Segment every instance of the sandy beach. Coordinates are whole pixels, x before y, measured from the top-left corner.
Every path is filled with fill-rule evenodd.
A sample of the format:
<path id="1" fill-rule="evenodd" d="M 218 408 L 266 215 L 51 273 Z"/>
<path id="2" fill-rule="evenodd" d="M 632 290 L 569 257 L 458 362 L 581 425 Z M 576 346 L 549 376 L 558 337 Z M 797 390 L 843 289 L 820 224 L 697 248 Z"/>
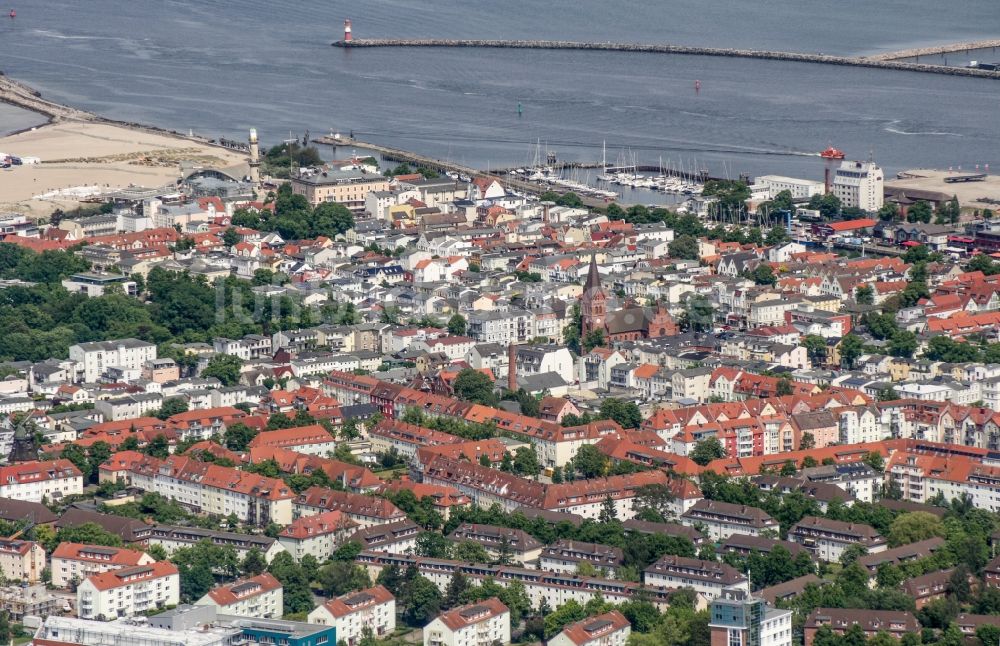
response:
<path id="1" fill-rule="evenodd" d="M 984 181 L 956 183 L 944 182 L 945 177 L 981 173 L 987 171 L 974 169 L 952 170 L 913 169 L 904 172 L 905 178 L 885 177 L 885 187 L 927 190 L 956 196 L 964 209 L 980 209 L 989 208 L 995 211 L 1000 210 L 1000 176 L 990 173 Z"/>
<path id="2" fill-rule="evenodd" d="M 0 152 L 23 157 L 38 157 L 42 163 L 12 167 L 0 172 L 0 212 L 11 211 L 20 212 L 33 217 L 45 217 L 57 208 L 72 209 L 79 204 L 75 197 L 88 192 L 82 187 L 91 187 L 93 191 L 127 187 L 135 185 L 153 188 L 175 183 L 179 176 L 179 164 L 183 161 L 207 166 L 226 167 L 245 161 L 245 157 L 236 152 L 179 137 L 93 121 L 61 121 L 5 137 L 0 138 Z M 48 194 L 43 200 L 36 197 Z"/>

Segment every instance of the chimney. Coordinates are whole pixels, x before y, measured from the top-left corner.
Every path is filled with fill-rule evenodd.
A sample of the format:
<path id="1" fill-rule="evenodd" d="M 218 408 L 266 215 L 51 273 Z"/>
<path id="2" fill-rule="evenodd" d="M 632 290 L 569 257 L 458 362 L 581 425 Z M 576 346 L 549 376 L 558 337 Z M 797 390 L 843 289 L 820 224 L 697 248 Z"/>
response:
<path id="1" fill-rule="evenodd" d="M 518 389 L 517 385 L 516 364 L 516 355 L 517 353 L 515 344 L 511 342 L 508 348 L 508 380 L 507 387 L 509 391 L 516 392 Z"/>
<path id="2" fill-rule="evenodd" d="M 549 218 L 550 208 L 556 204 L 550 201 L 544 201 L 540 203 L 543 208 L 543 224 L 548 226 L 549 222 Z"/>

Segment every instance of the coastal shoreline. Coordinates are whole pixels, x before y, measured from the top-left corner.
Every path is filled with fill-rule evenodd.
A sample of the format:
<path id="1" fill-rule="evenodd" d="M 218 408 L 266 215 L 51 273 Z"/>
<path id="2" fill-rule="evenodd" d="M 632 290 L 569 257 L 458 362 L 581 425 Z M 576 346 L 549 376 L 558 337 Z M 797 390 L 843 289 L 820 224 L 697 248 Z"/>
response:
<path id="1" fill-rule="evenodd" d="M 196 135 L 191 135 L 153 125 L 112 119 L 87 111 L 46 99 L 35 89 L 23 82 L 12 78 L 0 70 L 0 102 L 8 104 L 46 117 L 47 121 L 40 125 L 18 129 L 2 136 L 8 137 L 63 122 L 72 121 L 103 124 L 156 135 L 172 137 L 204 145 L 213 146 L 235 153 L 246 154 L 241 151 L 225 146 L 209 138 Z"/>
<path id="2" fill-rule="evenodd" d="M 197 136 L 193 136 L 150 125 L 111 119 L 45 99 L 28 85 L 0 74 L 0 102 L 43 118 L 44 122 L 18 128 L 0 137 L 0 149 L 10 155 L 39 158 L 41 163 L 18 165 L 0 172 L 0 212 L 22 213 L 33 219 L 43 220 L 56 210 L 71 211 L 92 195 L 102 195 L 133 186 L 154 188 L 172 185 L 178 180 L 182 163 L 205 167 L 231 168 L 245 165 L 249 153 Z"/>

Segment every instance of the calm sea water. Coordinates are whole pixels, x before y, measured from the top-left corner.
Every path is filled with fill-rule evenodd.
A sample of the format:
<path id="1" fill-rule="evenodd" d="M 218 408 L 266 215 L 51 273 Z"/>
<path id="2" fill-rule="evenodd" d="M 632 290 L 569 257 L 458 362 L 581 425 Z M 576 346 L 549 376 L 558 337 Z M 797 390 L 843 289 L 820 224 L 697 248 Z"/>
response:
<path id="1" fill-rule="evenodd" d="M 566 159 L 598 161 L 605 141 L 610 162 L 621 157 L 685 168 L 705 167 L 722 176 L 771 172 L 819 177 L 823 166 L 813 154 L 832 144 L 861 159 L 872 155 L 890 172 L 913 166 L 941 167 L 990 163 L 1000 169 L 1000 82 L 770 61 L 617 53 L 448 50 L 340 50 L 328 45 L 342 35 L 343 18 L 352 18 L 355 36 L 543 38 L 675 43 L 857 54 L 1000 36 L 1000 14 L 994 0 L 942 3 L 935 0 L 843 0 L 836 3 L 766 0 L 750 3 L 727 0 L 648 0 L 625 4 L 594 0 L 511 1 L 493 4 L 475 0 L 392 0 L 364 2 L 297 0 L 88 0 L 35 0 L 19 5 L 17 19 L 0 21 L 0 69 L 36 87 L 48 97 L 119 119 L 140 121 L 210 136 L 243 137 L 247 127 L 258 127 L 265 143 L 333 129 L 485 168 L 529 164 L 537 147 Z M 0 131 L 24 127 L 24 117 L 0 109 Z"/>

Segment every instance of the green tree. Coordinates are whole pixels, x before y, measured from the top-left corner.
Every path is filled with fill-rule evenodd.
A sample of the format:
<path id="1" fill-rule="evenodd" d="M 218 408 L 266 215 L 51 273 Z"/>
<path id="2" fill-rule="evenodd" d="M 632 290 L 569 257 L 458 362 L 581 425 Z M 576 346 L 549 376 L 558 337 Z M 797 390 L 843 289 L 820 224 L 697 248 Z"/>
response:
<path id="1" fill-rule="evenodd" d="M 689 294 L 684 302 L 684 309 L 679 321 L 682 328 L 696 332 L 707 332 L 713 330 L 714 320 L 714 307 L 711 302 L 706 296 L 699 294 Z"/>
<path id="2" fill-rule="evenodd" d="M 642 421 L 642 416 L 641 411 L 636 403 L 626 401 L 616 398 L 606 398 L 602 400 L 599 411 L 600 419 L 609 419 L 615 421 L 624 429 L 634 429 L 639 427 Z"/>
<path id="3" fill-rule="evenodd" d="M 791 380 L 787 376 L 783 376 L 778 379 L 776 386 L 776 394 L 779 396 L 785 396 L 792 395 L 794 391 Z"/>
<path id="4" fill-rule="evenodd" d="M 745 277 L 754 281 L 755 284 L 760 285 L 776 285 L 777 279 L 771 266 L 765 263 L 761 263 L 751 271 L 746 272 Z"/>
<path id="5" fill-rule="evenodd" d="M 265 558 L 261 551 L 256 548 L 252 548 L 247 553 L 241 565 L 242 571 L 250 575 L 257 575 L 263 573 L 267 568 L 267 563 Z"/>
<path id="6" fill-rule="evenodd" d="M 234 227 L 228 227 L 222 235 L 222 242 L 228 247 L 233 247 L 243 239 Z"/>
<path id="7" fill-rule="evenodd" d="M 893 336 L 888 345 L 889 354 L 893 356 L 907 358 L 912 358 L 917 349 L 919 344 L 915 334 L 907 330 L 900 330 Z"/>
<path id="8" fill-rule="evenodd" d="M 582 349 L 584 353 L 588 353 L 595 348 L 605 346 L 605 334 L 603 329 L 596 329 L 588 332 L 582 339 Z"/>
<path id="9" fill-rule="evenodd" d="M 489 563 L 491 559 L 484 547 L 478 542 L 469 540 L 458 543 L 452 549 L 453 558 L 456 560 L 471 563 Z"/>
<path id="10" fill-rule="evenodd" d="M 892 202 L 886 202 L 877 212 L 879 220 L 892 222 L 899 218 L 899 208 L 897 204 Z"/>
<path id="11" fill-rule="evenodd" d="M 409 626 L 424 626 L 434 617 L 438 614 L 442 605 L 443 599 L 438 587 L 427 578 L 418 574 L 405 583 L 402 601 L 403 613 L 403 619 Z"/>
<path id="12" fill-rule="evenodd" d="M 864 284 L 859 286 L 855 290 L 855 299 L 857 303 L 864 305 L 874 305 L 874 290 L 870 285 Z"/>
<path id="13" fill-rule="evenodd" d="M 366 588 L 371 586 L 371 582 L 366 570 L 355 562 L 347 560 L 336 560 L 320 567 L 316 574 L 316 581 L 325 596 L 330 597 L 340 596 L 349 592 Z"/>
<path id="14" fill-rule="evenodd" d="M 454 380 L 453 387 L 456 396 L 465 400 L 484 405 L 491 406 L 496 404 L 497 398 L 492 380 L 480 371 L 469 368 L 460 371 Z"/>
<path id="15" fill-rule="evenodd" d="M 907 208 L 907 222 L 914 223 L 920 222 L 925 223 L 930 223 L 932 215 L 932 210 L 930 204 L 925 201 L 921 200 Z"/>
<path id="16" fill-rule="evenodd" d="M 257 430 L 240 422 L 236 422 L 227 426 L 223 434 L 223 443 L 228 449 L 238 452 L 242 452 L 247 450 L 250 442 L 257 434 Z"/>
<path id="17" fill-rule="evenodd" d="M 876 400 L 880 402 L 887 401 L 891 401 L 900 399 L 898 392 L 891 386 L 886 386 L 878 389 L 876 392 Z"/>
<path id="18" fill-rule="evenodd" d="M 291 614 L 309 611 L 315 607 L 310 586 L 310 578 L 302 566 L 294 561 L 290 554 L 285 551 L 276 555 L 268 567 L 268 572 L 281 582 L 283 590 L 284 614 Z M 367 579 L 367 574 L 359 568 Z"/>
<path id="19" fill-rule="evenodd" d="M 944 525 L 939 517 L 928 512 L 916 511 L 899 515 L 892 523 L 887 538 L 891 547 L 895 547 L 908 544 L 937 536 L 945 536 Z"/>
<path id="20" fill-rule="evenodd" d="M 778 245 L 790 239 L 787 229 L 783 226 L 774 226 L 770 228 L 764 242 L 770 246 Z"/>
<path id="21" fill-rule="evenodd" d="M 174 415 L 186 412 L 188 411 L 188 404 L 183 398 L 177 397 L 168 397 L 162 401 L 161 407 L 156 411 L 155 416 L 160 419 L 165 420 Z"/>
<path id="22" fill-rule="evenodd" d="M 49 539 L 48 543 L 44 545 L 47 551 L 51 551 L 62 542 L 116 547 L 120 547 L 124 544 L 120 536 L 108 532 L 94 522 L 88 522 L 80 525 L 62 527 Z"/>
<path id="23" fill-rule="evenodd" d="M 442 605 L 443 609 L 449 609 L 459 605 L 463 596 L 470 586 L 466 576 L 456 569 L 453 574 L 450 580 L 445 593 Z"/>
<path id="24" fill-rule="evenodd" d="M 447 327 L 449 334 L 457 336 L 465 335 L 467 330 L 467 320 L 460 314 L 455 313 L 448 321 Z"/>
<path id="25" fill-rule="evenodd" d="M 165 435 L 161 433 L 157 435 L 147 443 L 143 450 L 144 454 L 160 459 L 166 459 L 169 455 L 169 443 Z"/>
<path id="26" fill-rule="evenodd" d="M 535 476 L 539 474 L 541 470 L 537 454 L 533 447 L 521 447 L 516 449 L 513 464 L 513 472 L 518 475 L 525 476 Z"/>
<path id="27" fill-rule="evenodd" d="M 233 386 L 239 383 L 240 376 L 243 363 L 241 359 L 233 355 L 221 354 L 217 354 L 211 358 L 206 366 L 201 372 L 200 376 L 203 378 L 216 378 L 221 382 L 223 386 Z"/>
<path id="28" fill-rule="evenodd" d="M 890 339 L 900 331 L 893 314 L 887 313 L 882 314 L 870 313 L 865 318 L 865 325 L 874 338 L 882 340 Z"/>
<path id="29" fill-rule="evenodd" d="M 818 335 L 807 335 L 801 338 L 800 344 L 806 348 L 810 361 L 816 364 L 821 364 L 825 362 L 827 356 L 828 350 L 826 339 Z"/>
<path id="30" fill-rule="evenodd" d="M 699 251 L 699 245 L 697 239 L 689 235 L 680 235 L 668 244 L 668 252 L 671 258 L 687 260 L 698 260 L 700 256 Z"/>
<path id="31" fill-rule="evenodd" d="M 691 451 L 690 457 L 693 461 L 701 466 L 706 466 L 713 460 L 726 457 L 726 452 L 720 441 L 716 437 L 711 437 L 699 441 Z"/>
<path id="32" fill-rule="evenodd" d="M 853 369 L 858 358 L 863 354 L 864 344 L 861 338 L 853 334 L 849 333 L 842 338 L 839 348 L 841 363 L 846 369 Z"/>
<path id="33" fill-rule="evenodd" d="M 589 444 L 584 444 L 578 450 L 572 461 L 575 470 L 582 478 L 587 479 L 604 476 L 607 472 L 609 460 L 596 446 Z"/>

